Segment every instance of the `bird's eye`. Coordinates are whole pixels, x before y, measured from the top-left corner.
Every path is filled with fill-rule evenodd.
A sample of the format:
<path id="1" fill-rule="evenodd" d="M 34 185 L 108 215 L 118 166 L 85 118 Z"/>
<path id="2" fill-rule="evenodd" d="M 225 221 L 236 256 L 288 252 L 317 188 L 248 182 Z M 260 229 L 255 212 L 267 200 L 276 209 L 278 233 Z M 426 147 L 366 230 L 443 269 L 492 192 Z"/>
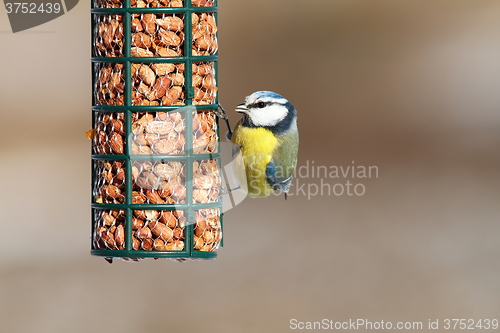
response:
<path id="1" fill-rule="evenodd" d="M 258 102 L 257 105 L 258 108 L 264 108 L 266 105 L 266 103 L 264 102 Z"/>

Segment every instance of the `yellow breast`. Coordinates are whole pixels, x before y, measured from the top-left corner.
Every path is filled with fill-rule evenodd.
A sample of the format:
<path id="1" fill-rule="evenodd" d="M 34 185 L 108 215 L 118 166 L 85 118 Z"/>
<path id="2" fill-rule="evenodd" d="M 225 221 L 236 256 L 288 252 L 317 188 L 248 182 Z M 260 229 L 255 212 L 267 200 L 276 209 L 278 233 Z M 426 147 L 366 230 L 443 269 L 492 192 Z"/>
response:
<path id="1" fill-rule="evenodd" d="M 232 140 L 236 145 L 240 146 L 241 152 L 235 159 L 236 169 L 236 176 L 240 182 L 240 185 L 245 191 L 244 182 L 247 186 L 246 190 L 249 196 L 254 197 L 264 197 L 270 195 L 273 190 L 267 181 L 265 169 L 267 165 L 271 160 L 273 154 L 279 143 L 278 139 L 270 130 L 263 128 L 250 128 L 237 125 L 233 134 Z"/>

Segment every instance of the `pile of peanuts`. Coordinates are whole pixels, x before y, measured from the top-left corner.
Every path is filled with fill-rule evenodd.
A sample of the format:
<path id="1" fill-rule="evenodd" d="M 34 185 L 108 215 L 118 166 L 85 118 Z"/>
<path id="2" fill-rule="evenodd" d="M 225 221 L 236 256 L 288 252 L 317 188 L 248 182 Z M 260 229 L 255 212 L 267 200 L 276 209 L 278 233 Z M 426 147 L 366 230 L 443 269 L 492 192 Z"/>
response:
<path id="1" fill-rule="evenodd" d="M 186 153 L 185 116 L 180 112 L 138 112 L 132 114 L 132 120 L 131 153 L 135 155 L 178 155 Z M 124 112 L 97 112 L 94 120 L 93 149 L 95 154 L 124 154 L 126 142 Z M 206 111 L 198 111 L 193 113 L 193 154 L 217 153 L 218 149 L 218 140 L 216 114 L 211 110 Z"/>
<path id="2" fill-rule="evenodd" d="M 131 65 L 132 77 L 132 104 L 144 106 L 185 105 L 186 94 L 184 64 L 180 63 L 135 63 Z M 95 102 L 99 105 L 116 105 L 121 106 L 125 104 L 125 76 L 124 63 L 96 63 L 95 68 Z M 194 90 L 193 105 L 211 104 L 215 102 L 217 89 L 213 62 L 201 62 L 192 64 L 192 83 Z"/>
<path id="3" fill-rule="evenodd" d="M 112 112 L 114 113 L 96 113 L 94 124 L 94 133 L 92 138 L 93 142 L 93 147 L 94 153 L 101 154 L 124 154 L 125 131 L 124 122 L 125 122 L 124 113 Z"/>
<path id="4" fill-rule="evenodd" d="M 125 203 L 126 186 L 125 175 L 126 177 L 125 161 L 96 160 L 94 163 L 94 177 L 93 192 L 94 202 L 99 203 L 113 203 L 120 204 Z"/>
<path id="5" fill-rule="evenodd" d="M 132 161 L 132 181 L 131 204 L 186 204 L 186 186 L 192 186 L 193 203 L 209 203 L 218 201 L 221 193 L 221 181 L 219 165 L 216 160 L 209 160 L 194 161 L 192 183 L 186 185 L 185 162 L 175 161 Z M 94 186 L 93 190 L 94 202 L 99 203 L 113 203 L 121 204 L 125 203 L 126 187 L 126 178 L 125 161 L 96 160 L 94 164 Z"/>
<path id="6" fill-rule="evenodd" d="M 165 154 L 176 155 L 185 153 L 185 120 L 180 112 L 159 112 L 155 113 L 134 113 L 132 116 L 132 131 L 131 150 L 132 154 L 144 155 Z"/>
<path id="7" fill-rule="evenodd" d="M 170 7 L 184 7 L 184 0 L 130 0 L 130 4 L 132 8 L 147 8 Z M 107 8 L 122 8 L 124 4 L 124 0 L 94 0 L 94 7 Z M 191 5 L 195 7 L 209 7 L 214 6 L 214 0 L 191 0 Z"/>
<path id="8" fill-rule="evenodd" d="M 134 161 L 132 168 L 132 198 L 131 200 L 133 204 L 181 204 L 186 203 L 185 162 L 169 161 Z"/>
<path id="9" fill-rule="evenodd" d="M 131 219 L 132 227 L 132 249 L 148 251 L 180 251 L 185 250 L 185 233 L 186 219 L 182 210 L 133 210 L 133 215 Z M 98 249 L 125 250 L 126 238 L 125 226 L 126 220 L 124 210 L 94 210 L 96 224 L 93 233 L 93 248 Z M 222 236 L 218 209 L 200 209 L 195 212 L 193 248 L 200 251 L 214 252 L 219 246 Z"/>

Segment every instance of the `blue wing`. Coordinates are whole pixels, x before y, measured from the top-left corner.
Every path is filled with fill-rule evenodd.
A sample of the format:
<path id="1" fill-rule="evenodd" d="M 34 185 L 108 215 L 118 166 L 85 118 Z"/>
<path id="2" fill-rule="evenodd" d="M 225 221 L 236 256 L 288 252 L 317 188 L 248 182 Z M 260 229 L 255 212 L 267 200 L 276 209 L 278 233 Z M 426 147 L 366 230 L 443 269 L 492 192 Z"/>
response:
<path id="1" fill-rule="evenodd" d="M 272 187 L 275 190 L 279 190 L 282 192 L 287 193 L 290 187 L 293 176 L 291 174 L 289 177 L 285 178 L 281 178 L 278 176 L 275 163 L 272 160 L 267 164 L 266 169 L 266 177 L 268 182 Z"/>

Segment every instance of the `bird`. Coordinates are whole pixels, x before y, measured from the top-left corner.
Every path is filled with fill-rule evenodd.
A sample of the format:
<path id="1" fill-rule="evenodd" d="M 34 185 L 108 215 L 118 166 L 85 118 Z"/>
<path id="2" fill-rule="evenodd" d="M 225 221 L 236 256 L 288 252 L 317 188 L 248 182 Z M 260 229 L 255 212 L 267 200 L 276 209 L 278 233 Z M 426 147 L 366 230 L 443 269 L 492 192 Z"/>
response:
<path id="1" fill-rule="evenodd" d="M 235 111 L 241 113 L 242 117 L 236 125 L 233 131 L 228 131 L 227 138 L 234 144 L 233 153 L 233 171 L 241 189 L 252 198 L 262 198 L 267 197 L 273 192 L 278 191 L 285 194 L 285 200 L 290 188 L 297 163 L 299 140 L 296 108 L 284 97 L 274 92 L 268 91 L 257 91 L 246 97 L 243 103 L 237 106 Z"/>

